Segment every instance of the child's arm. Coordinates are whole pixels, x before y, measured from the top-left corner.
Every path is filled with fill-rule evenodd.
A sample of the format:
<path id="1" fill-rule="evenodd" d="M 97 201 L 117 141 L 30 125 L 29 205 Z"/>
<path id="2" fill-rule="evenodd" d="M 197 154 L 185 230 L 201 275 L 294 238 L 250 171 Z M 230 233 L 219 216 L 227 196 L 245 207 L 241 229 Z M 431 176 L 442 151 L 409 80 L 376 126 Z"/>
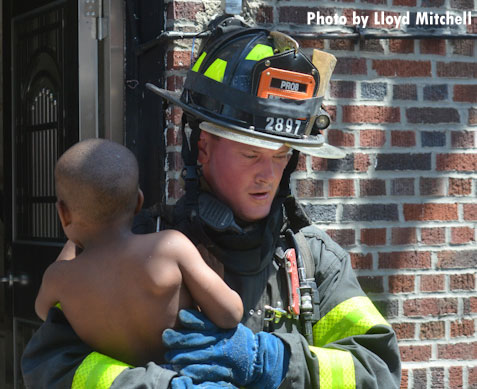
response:
<path id="1" fill-rule="evenodd" d="M 62 263 L 54 262 L 48 267 L 43 276 L 42 283 L 38 294 L 35 303 L 35 310 L 38 316 L 45 322 L 49 309 L 57 303 L 59 302 L 59 292 L 58 287 L 60 280 L 60 275 L 58 267 Z"/>
<path id="2" fill-rule="evenodd" d="M 240 296 L 227 285 L 218 274 L 213 271 L 204 261 L 196 248 L 190 240 L 178 231 L 169 230 L 159 233 L 165 235 L 164 239 L 170 252 L 176 259 L 182 274 L 183 280 L 191 294 L 193 299 L 200 307 L 206 316 L 218 326 L 222 328 L 232 328 L 238 325 L 242 318 L 243 314 L 243 305 Z"/>

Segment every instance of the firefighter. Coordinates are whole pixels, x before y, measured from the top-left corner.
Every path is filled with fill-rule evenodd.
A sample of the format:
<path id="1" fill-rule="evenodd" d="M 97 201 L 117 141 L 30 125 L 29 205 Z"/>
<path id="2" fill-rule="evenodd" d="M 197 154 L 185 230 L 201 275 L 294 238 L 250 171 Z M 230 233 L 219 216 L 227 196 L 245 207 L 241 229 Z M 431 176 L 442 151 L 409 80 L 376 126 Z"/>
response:
<path id="1" fill-rule="evenodd" d="M 179 312 L 180 328 L 163 331 L 163 342 L 171 350 L 166 354 L 169 364 L 163 367 L 152 363 L 142 367 L 132 367 L 94 351 L 80 341 L 58 308 L 52 308 L 46 321 L 33 337 L 24 353 L 22 366 L 25 382 L 32 387 L 115 388 L 203 388 L 226 387 L 275 388 L 398 388 L 400 384 L 400 359 L 395 333 L 362 290 L 351 267 L 349 255 L 311 222 L 290 193 L 290 175 L 296 167 L 300 153 L 327 158 L 339 158 L 345 156 L 342 151 L 325 143 L 321 132 L 330 122 L 321 105 L 323 94 L 323 73 L 300 50 L 293 39 L 281 33 L 248 26 L 238 19 L 224 17 L 210 24 L 211 36 L 202 44 L 197 61 L 188 73 L 181 96 L 150 85 L 150 89 L 183 109 L 183 147 L 185 194 L 177 203 L 173 216 L 161 221 L 183 232 L 198 246 L 204 257 L 217 261 L 222 268 L 225 282 L 240 294 L 244 305 L 244 318 L 237 328 L 228 331 L 216 327 L 199 312 L 183 311 Z"/>

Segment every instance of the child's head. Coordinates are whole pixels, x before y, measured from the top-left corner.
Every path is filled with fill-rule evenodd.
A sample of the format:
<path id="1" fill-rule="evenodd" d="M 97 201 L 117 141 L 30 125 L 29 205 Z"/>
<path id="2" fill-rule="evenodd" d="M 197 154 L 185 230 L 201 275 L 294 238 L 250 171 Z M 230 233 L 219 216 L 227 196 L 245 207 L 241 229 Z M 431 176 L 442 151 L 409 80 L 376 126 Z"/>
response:
<path id="1" fill-rule="evenodd" d="M 122 145 L 103 139 L 89 139 L 75 144 L 62 155 L 58 161 L 55 170 L 56 191 L 58 200 L 57 204 L 63 226 L 65 230 L 69 220 L 61 213 L 66 211 L 66 215 L 86 226 L 101 225 L 108 225 L 112 223 L 131 223 L 134 214 L 142 204 L 142 195 L 139 190 L 138 183 L 139 177 L 137 160 L 132 152 Z"/>

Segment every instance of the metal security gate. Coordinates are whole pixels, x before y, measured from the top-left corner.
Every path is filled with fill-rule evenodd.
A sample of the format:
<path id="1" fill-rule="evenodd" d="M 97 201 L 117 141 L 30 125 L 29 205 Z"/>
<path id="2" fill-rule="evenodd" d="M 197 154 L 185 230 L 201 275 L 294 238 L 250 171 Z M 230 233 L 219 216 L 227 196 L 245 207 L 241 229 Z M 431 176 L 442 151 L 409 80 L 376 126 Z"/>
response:
<path id="1" fill-rule="evenodd" d="M 36 2 L 7 2 L 4 9 L 10 12 L 10 45 L 4 45 L 4 52 L 10 51 L 9 79 L 5 76 L 5 91 L 9 91 L 10 109 L 5 109 L 5 159 L 10 173 L 6 178 L 5 224 L 6 260 L 3 280 L 6 285 L 6 299 L 9 305 L 7 313 L 11 331 L 11 340 L 6 354 L 6 378 L 5 387 L 22 388 L 22 381 L 20 367 L 20 359 L 26 344 L 40 323 L 34 312 L 34 303 L 44 270 L 57 256 L 64 242 L 64 236 L 55 210 L 54 165 L 59 155 L 79 138 L 78 121 L 78 40 L 77 3 L 65 0 Z M 8 356 L 9 348 L 12 355 Z"/>

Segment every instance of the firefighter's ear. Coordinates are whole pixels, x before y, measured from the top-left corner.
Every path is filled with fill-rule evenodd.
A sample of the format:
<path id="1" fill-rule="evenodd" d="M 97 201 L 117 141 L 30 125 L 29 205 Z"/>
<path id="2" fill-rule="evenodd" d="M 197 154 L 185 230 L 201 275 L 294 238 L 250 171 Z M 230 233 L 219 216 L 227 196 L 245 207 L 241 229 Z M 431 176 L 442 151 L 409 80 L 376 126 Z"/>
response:
<path id="1" fill-rule="evenodd" d="M 139 213 L 143 205 L 144 201 L 144 197 L 143 193 L 141 189 L 138 189 L 138 193 L 137 202 L 134 214 L 136 214 L 135 215 Z"/>
<path id="2" fill-rule="evenodd" d="M 59 199 L 56 203 L 56 207 L 63 229 L 64 229 L 70 225 L 72 221 L 71 211 L 70 211 L 68 207 L 64 201 Z"/>

